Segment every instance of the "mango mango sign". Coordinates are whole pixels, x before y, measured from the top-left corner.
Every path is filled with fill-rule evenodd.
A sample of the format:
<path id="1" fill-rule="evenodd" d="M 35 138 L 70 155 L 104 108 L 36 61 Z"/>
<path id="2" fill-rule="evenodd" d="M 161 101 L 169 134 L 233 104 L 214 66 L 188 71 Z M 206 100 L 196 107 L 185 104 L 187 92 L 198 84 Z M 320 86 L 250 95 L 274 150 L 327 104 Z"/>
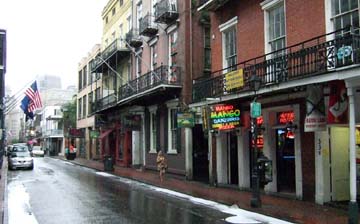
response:
<path id="1" fill-rule="evenodd" d="M 222 105 L 218 105 L 210 106 L 210 126 L 211 130 L 227 130 L 236 128 L 240 126 L 240 109 L 234 108 L 236 107 L 232 105 L 228 105 L 220 104 Z"/>
<path id="2" fill-rule="evenodd" d="M 244 86 L 243 73 L 243 69 L 238 69 L 240 70 L 233 71 L 225 74 L 225 90 L 228 91 L 232 90 L 233 89 L 239 88 Z"/>

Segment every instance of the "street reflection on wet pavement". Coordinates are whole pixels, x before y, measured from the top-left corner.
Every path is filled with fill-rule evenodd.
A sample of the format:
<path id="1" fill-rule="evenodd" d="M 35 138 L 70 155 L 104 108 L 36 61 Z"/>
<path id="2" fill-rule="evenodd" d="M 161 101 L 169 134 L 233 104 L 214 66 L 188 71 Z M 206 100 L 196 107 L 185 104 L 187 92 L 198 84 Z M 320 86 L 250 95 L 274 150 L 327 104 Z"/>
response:
<path id="1" fill-rule="evenodd" d="M 206 223 L 226 223 L 225 218 L 232 216 L 209 207 L 176 197 L 155 190 L 151 186 L 90 169 L 74 165 L 70 163 L 45 157 L 46 158 L 35 158 L 35 167 L 33 171 L 22 170 L 8 171 L 8 223 L 48 223 L 52 224 L 77 223 L 148 223 L 171 223 L 182 224 L 195 223 L 199 224 Z"/>

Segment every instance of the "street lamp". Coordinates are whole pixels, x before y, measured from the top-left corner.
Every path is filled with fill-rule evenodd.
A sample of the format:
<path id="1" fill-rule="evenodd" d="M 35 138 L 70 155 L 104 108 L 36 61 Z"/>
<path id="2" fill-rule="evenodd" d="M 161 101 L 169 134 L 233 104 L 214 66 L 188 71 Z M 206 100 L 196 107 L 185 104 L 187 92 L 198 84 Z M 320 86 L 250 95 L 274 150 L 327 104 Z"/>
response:
<path id="1" fill-rule="evenodd" d="M 250 87 L 255 93 L 253 101 L 250 106 L 251 113 L 251 125 L 253 149 L 252 174 L 251 178 L 252 184 L 252 197 L 250 202 L 251 206 L 257 208 L 257 207 L 261 207 L 261 202 L 259 190 L 259 182 L 258 157 L 257 138 L 258 132 L 257 121 L 257 117 L 261 116 L 261 104 L 256 102 L 257 96 L 257 91 L 259 90 L 261 83 L 261 78 L 259 77 L 254 73 L 250 78 L 249 81 Z"/>

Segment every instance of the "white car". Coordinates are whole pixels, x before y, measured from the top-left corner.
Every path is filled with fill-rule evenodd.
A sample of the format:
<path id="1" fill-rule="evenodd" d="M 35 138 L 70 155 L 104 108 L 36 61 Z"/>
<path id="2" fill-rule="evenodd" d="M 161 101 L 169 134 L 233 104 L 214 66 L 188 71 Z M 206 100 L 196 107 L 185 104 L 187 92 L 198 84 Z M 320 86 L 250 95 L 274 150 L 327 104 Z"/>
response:
<path id="1" fill-rule="evenodd" d="M 32 151 L 31 151 L 33 156 L 39 156 L 44 157 L 44 152 L 41 147 L 42 146 L 33 146 Z"/>

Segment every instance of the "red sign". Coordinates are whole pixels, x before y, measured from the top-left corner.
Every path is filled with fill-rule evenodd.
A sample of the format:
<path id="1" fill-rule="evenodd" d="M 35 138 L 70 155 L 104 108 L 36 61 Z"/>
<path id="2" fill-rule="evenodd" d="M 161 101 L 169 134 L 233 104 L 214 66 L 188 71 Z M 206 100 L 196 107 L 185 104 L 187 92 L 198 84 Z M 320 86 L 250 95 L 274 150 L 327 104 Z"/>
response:
<path id="1" fill-rule="evenodd" d="M 346 91 L 345 83 L 342 81 L 333 81 L 329 83 L 330 91 L 328 107 L 328 124 L 335 124 L 343 123 L 343 124 L 348 122 L 348 99 Z"/>
<path id="2" fill-rule="evenodd" d="M 293 124 L 295 117 L 295 115 L 293 111 L 289 111 L 287 112 L 282 112 L 278 113 L 278 120 L 279 124 L 286 124 L 292 122 Z"/>
<path id="3" fill-rule="evenodd" d="M 84 129 L 82 129 L 70 128 L 69 131 L 69 137 L 74 138 L 85 138 L 85 136 Z"/>

